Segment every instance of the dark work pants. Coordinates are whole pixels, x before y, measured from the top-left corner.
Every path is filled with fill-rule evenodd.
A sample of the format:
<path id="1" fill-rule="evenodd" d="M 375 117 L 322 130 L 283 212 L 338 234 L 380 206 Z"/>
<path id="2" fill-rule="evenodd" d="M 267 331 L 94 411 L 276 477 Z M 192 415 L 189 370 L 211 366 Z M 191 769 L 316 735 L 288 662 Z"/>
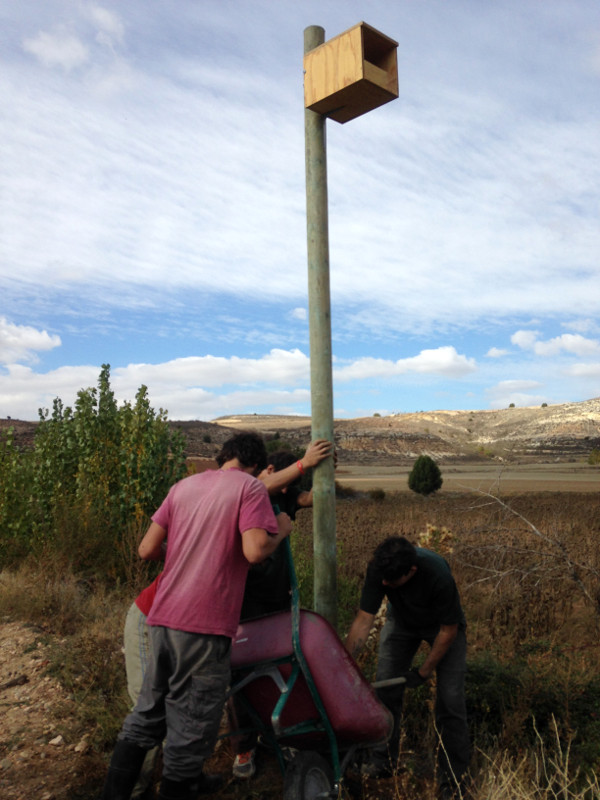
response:
<path id="1" fill-rule="evenodd" d="M 441 783 L 458 783 L 469 767 L 470 757 L 470 740 L 467 721 L 464 683 L 466 671 L 466 636 L 464 630 L 459 630 L 456 638 L 436 669 L 436 679 L 437 691 L 435 709 L 435 721 L 441 740 L 438 756 Z M 400 626 L 388 610 L 388 618 L 381 631 L 376 681 L 397 677 L 410 669 L 414 657 L 422 641 L 432 644 L 437 631 L 410 631 Z M 394 717 L 394 733 L 386 746 L 373 750 L 373 757 L 376 763 L 387 762 L 388 756 L 395 767 L 398 757 L 400 725 L 403 700 L 403 687 L 381 688 L 377 693 L 380 699 L 390 710 Z"/>
<path id="2" fill-rule="evenodd" d="M 183 782 L 197 779 L 202 771 L 203 762 L 212 753 L 218 733 L 227 688 L 230 678 L 230 639 L 222 636 L 189 633 L 159 626 L 150 626 L 153 655 L 148 666 L 136 706 L 126 719 L 119 737 L 147 749 L 165 740 L 163 751 L 163 776 L 173 781 Z"/>

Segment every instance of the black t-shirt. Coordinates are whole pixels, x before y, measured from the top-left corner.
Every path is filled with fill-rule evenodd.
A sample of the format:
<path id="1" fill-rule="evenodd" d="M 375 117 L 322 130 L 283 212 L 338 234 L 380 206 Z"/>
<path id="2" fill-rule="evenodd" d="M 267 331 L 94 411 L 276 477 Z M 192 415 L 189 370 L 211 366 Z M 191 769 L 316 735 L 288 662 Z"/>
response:
<path id="1" fill-rule="evenodd" d="M 289 609 L 291 604 L 291 584 L 286 553 L 284 547 L 280 544 L 274 552 L 259 564 L 252 565 L 248 571 L 240 619 L 245 620 L 255 618 L 267 614 Z M 294 521 L 298 507 L 297 499 L 301 491 L 296 485 L 288 486 L 287 491 L 271 497 L 271 501 L 276 510 L 287 513 Z"/>
<path id="2" fill-rule="evenodd" d="M 399 624 L 406 629 L 425 632 L 432 632 L 438 630 L 440 625 L 452 625 L 457 624 L 462 628 L 466 627 L 465 617 L 461 606 L 458 590 L 447 561 L 441 556 L 431 551 L 417 547 L 417 571 L 404 585 L 395 588 L 383 585 L 381 577 L 372 566 L 368 567 L 360 602 L 360 609 L 370 614 L 377 614 L 385 595 L 390 603 L 393 615 Z"/>

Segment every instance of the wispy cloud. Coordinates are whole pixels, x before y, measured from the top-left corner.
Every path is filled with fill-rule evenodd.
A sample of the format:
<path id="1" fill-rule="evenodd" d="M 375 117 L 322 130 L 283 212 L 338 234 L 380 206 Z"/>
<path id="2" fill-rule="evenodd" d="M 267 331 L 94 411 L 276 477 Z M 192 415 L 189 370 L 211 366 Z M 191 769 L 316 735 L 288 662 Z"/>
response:
<path id="1" fill-rule="evenodd" d="M 258 0 L 235 4 L 179 0 L 176 15 L 166 1 L 142 2 L 32 0 L 0 7 L 2 123 L 0 273 L 5 330 L 31 344 L 4 346 L 4 364 L 27 364 L 3 383 L 3 401 L 21 400 L 28 384 L 33 409 L 55 380 L 86 381 L 88 366 L 111 362 L 115 378 L 149 383 L 174 410 L 199 404 L 205 410 L 270 398 L 278 408 L 307 409 L 308 361 L 305 180 L 302 86 L 302 30 L 322 23 L 328 39 L 364 17 L 364 4 Z M 600 229 L 597 223 L 600 180 L 598 81 L 600 9 L 596 0 L 510 1 L 473 6 L 470 0 L 394 3 L 372 0 L 367 21 L 399 41 L 400 99 L 342 126 L 327 122 L 330 268 L 336 391 L 343 386 L 343 409 L 365 408 L 364 394 L 376 384 L 378 408 L 399 406 L 394 391 L 402 383 L 402 405 L 423 408 L 439 402 L 481 404 L 506 401 L 505 379 L 535 378 L 549 402 L 597 394 Z M 510 402 L 528 402 L 535 388 L 515 391 Z M 162 384 L 167 373 L 175 389 Z"/>
<path id="2" fill-rule="evenodd" d="M 59 67 L 68 72 L 86 63 L 89 59 L 89 50 L 79 37 L 71 33 L 66 28 L 62 27 L 49 31 L 41 31 L 36 36 L 24 39 L 23 44 L 24 51 L 33 55 L 46 67 Z"/>

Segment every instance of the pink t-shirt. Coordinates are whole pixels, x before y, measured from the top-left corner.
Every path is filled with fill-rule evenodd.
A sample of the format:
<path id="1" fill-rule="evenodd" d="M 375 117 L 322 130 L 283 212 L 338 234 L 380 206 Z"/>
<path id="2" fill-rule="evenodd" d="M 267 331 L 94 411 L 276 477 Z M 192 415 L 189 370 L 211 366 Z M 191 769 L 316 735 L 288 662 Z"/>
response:
<path id="1" fill-rule="evenodd" d="M 175 484 L 152 519 L 168 532 L 168 545 L 164 568 L 147 623 L 197 633 L 218 634 L 232 637 L 237 629 L 249 563 L 243 555 L 241 532 L 258 527 L 276 534 L 278 527 L 265 485 L 240 469 L 227 469 L 193 475 Z"/>

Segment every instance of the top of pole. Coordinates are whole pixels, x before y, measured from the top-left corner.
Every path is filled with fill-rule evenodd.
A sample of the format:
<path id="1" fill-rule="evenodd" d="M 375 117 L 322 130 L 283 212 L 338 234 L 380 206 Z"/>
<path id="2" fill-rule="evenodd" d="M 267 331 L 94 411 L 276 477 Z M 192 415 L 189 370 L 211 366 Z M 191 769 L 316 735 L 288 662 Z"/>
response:
<path id="1" fill-rule="evenodd" d="M 324 43 L 325 37 L 325 31 L 323 27 L 314 25 L 304 29 L 304 53 L 307 53 Z"/>

